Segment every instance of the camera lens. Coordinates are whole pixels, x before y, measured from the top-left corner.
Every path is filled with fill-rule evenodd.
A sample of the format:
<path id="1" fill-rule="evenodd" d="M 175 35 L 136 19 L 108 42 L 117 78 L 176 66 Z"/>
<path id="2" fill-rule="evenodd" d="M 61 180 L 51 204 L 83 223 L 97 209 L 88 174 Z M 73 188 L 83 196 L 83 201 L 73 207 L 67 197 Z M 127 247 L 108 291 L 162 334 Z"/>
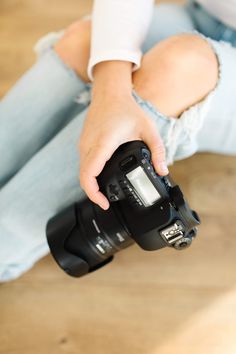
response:
<path id="1" fill-rule="evenodd" d="M 129 246 L 134 243 L 122 223 L 119 216 L 116 213 L 113 205 L 111 205 L 109 209 L 105 211 L 87 199 L 75 205 L 76 210 L 77 226 L 67 239 L 64 245 L 67 251 L 81 258 L 88 263 L 90 271 L 97 269 L 107 259 L 117 252 Z"/>

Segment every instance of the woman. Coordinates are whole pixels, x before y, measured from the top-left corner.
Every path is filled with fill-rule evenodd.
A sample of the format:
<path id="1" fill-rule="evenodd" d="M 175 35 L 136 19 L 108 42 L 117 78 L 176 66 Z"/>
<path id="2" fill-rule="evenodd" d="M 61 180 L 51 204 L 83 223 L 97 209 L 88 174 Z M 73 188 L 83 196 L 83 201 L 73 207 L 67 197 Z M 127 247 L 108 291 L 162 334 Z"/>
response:
<path id="1" fill-rule="evenodd" d="M 45 227 L 47 220 L 61 209 L 81 197 L 84 191 L 90 199 L 106 210 L 109 206 L 107 199 L 99 192 L 96 177 L 117 147 L 124 142 L 137 139 L 144 140 L 151 149 L 153 163 L 157 172 L 162 175 L 168 174 L 167 165 L 191 155 L 198 151 L 207 151 L 230 154 L 236 154 L 235 132 L 236 110 L 234 103 L 236 75 L 235 61 L 236 57 L 236 1 L 202 0 L 197 2 L 189 1 L 186 6 L 162 5 L 153 8 L 153 0 L 95 0 L 92 21 L 92 39 L 90 56 L 90 19 L 83 19 L 60 33 L 42 39 L 36 47 L 40 59 L 16 84 L 2 100 L 0 106 L 0 141 L 1 159 L 0 182 L 0 232 L 1 238 L 0 261 L 0 277 L 2 281 L 13 279 L 31 267 L 34 262 L 49 252 L 45 237 Z M 80 170 L 80 187 L 77 174 Z M 140 47 L 144 53 L 142 59 Z M 79 149 L 79 162 L 77 145 Z"/>

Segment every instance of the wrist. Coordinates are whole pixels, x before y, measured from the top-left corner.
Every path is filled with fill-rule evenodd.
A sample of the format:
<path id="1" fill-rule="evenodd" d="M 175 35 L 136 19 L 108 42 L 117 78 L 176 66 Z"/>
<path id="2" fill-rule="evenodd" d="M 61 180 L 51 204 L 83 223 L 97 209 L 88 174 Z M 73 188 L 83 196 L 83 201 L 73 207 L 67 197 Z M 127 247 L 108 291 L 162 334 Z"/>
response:
<path id="1" fill-rule="evenodd" d="M 97 64 L 94 68 L 94 79 L 93 83 L 92 94 L 93 98 L 96 96 L 120 96 L 131 95 L 132 89 L 132 63 L 125 61 L 120 61 L 105 61 Z"/>

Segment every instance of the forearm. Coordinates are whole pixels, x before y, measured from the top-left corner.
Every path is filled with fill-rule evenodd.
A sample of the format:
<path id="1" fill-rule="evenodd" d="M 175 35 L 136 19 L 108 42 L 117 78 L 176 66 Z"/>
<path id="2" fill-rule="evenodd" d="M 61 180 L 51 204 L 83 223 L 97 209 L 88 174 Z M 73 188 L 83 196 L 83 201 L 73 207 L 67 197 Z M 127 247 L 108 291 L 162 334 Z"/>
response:
<path id="1" fill-rule="evenodd" d="M 125 61 L 105 61 L 96 65 L 94 69 L 94 77 L 92 93 L 92 99 L 96 99 L 97 97 L 108 96 L 113 98 L 130 95 L 132 90 L 132 63 Z"/>

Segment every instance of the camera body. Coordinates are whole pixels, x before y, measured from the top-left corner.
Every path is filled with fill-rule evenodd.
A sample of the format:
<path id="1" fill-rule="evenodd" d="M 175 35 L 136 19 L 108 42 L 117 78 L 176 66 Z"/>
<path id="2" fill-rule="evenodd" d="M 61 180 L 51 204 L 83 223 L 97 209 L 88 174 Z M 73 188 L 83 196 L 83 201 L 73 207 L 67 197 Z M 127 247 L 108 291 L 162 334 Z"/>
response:
<path id="1" fill-rule="evenodd" d="M 97 179 L 101 191 L 106 195 L 110 202 L 110 207 L 106 212 L 87 198 L 73 205 L 50 220 L 47 225 L 47 237 L 50 249 L 59 266 L 72 276 L 80 276 L 97 269 L 111 261 L 115 253 L 129 246 L 135 242 L 144 250 L 156 250 L 168 246 L 178 250 L 184 249 L 190 245 L 197 232 L 197 226 L 201 223 L 196 211 L 191 210 L 179 186 L 174 183 L 170 176 L 159 176 L 155 171 L 151 162 L 151 154 L 146 144 L 140 140 L 136 140 L 121 145 L 112 156 Z"/>

